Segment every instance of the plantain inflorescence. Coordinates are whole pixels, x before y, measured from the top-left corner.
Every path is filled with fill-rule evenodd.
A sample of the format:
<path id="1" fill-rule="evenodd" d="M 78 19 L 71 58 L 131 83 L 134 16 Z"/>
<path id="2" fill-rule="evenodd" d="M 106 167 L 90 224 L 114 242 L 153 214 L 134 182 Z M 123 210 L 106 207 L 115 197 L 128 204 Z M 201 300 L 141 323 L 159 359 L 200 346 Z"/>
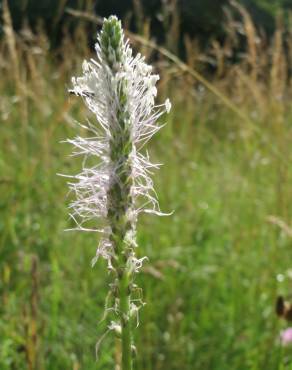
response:
<path id="1" fill-rule="evenodd" d="M 151 178 L 152 170 L 159 166 L 149 162 L 149 155 L 141 152 L 142 147 L 160 128 L 157 121 L 161 115 L 170 110 L 171 105 L 168 99 L 162 105 L 155 105 L 155 98 L 157 94 L 156 84 L 160 76 L 152 73 L 152 67 L 146 64 L 140 53 L 133 57 L 129 43 L 125 39 L 121 23 L 114 15 L 105 19 L 95 47 L 98 60 L 83 61 L 83 76 L 72 79 L 72 93 L 82 97 L 86 105 L 96 118 L 95 124 L 88 122 L 83 126 L 89 131 L 89 137 L 76 137 L 67 141 L 74 146 L 73 154 L 85 156 L 81 173 L 71 177 L 70 188 L 75 192 L 76 198 L 70 205 L 70 214 L 79 230 L 100 232 L 101 236 L 93 264 L 101 257 L 106 259 L 109 271 L 113 277 L 111 292 L 113 299 L 113 306 L 105 308 L 116 316 L 107 328 L 116 332 L 122 340 L 122 370 L 132 369 L 132 317 L 137 319 L 138 311 L 142 303 L 136 296 L 133 300 L 133 292 L 138 289 L 134 282 L 134 277 L 141 267 L 145 257 L 136 258 L 136 224 L 139 213 L 144 212 L 161 214 Z M 97 160 L 91 166 L 92 158 Z"/>

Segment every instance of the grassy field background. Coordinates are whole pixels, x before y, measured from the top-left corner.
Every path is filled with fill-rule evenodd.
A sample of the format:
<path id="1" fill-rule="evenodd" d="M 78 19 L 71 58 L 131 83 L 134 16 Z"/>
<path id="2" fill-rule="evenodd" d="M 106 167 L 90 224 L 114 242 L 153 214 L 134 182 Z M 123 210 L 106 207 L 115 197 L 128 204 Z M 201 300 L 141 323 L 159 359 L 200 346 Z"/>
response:
<path id="1" fill-rule="evenodd" d="M 150 259 L 137 279 L 144 292 L 145 307 L 141 310 L 140 325 L 135 333 L 138 355 L 134 366 L 138 370 L 269 370 L 292 369 L 292 349 L 279 346 L 279 332 L 288 325 L 275 316 L 274 309 L 277 294 L 291 295 L 292 275 L 291 223 L 292 217 L 291 121 L 292 117 L 288 54 L 284 48 L 282 31 L 279 27 L 269 47 L 257 43 L 249 25 L 250 18 L 243 14 L 242 23 L 246 31 L 247 49 L 239 64 L 233 65 L 226 61 L 224 48 L 213 47 L 211 55 L 217 62 L 216 73 L 209 78 L 195 43 L 185 40 L 189 50 L 187 62 L 190 69 L 198 68 L 229 100 L 242 116 L 231 111 L 224 102 L 176 65 L 142 47 L 161 75 L 159 94 L 161 100 L 168 96 L 174 107 L 167 119 L 167 124 L 150 144 L 149 151 L 154 161 L 164 164 L 154 177 L 162 211 L 175 211 L 171 217 L 142 216 L 138 226 L 139 256 L 147 255 Z M 51 52 L 44 33 L 15 35 L 9 27 L 9 17 L 6 13 L 5 37 L 1 40 L 0 163 L 0 344 L 0 370 L 73 370 L 114 369 L 120 358 L 119 344 L 109 335 L 102 344 L 99 361 L 95 362 L 95 344 L 107 324 L 97 325 L 102 315 L 109 279 L 102 261 L 93 268 L 89 266 L 98 242 L 96 235 L 63 231 L 72 224 L 67 215 L 67 181 L 56 173 L 78 173 L 80 161 L 69 157 L 71 147 L 59 142 L 80 132 L 74 123 L 84 121 L 88 115 L 81 101 L 67 94 L 71 76 L 80 74 L 82 58 L 91 54 L 86 45 L 86 34 L 82 27 L 64 40 L 58 55 Z"/>

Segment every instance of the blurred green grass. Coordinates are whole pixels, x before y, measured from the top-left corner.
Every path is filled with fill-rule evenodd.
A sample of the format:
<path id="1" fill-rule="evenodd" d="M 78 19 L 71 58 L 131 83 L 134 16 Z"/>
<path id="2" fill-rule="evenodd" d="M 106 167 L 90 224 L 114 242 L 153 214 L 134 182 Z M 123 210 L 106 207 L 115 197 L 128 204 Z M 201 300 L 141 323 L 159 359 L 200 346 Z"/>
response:
<path id="1" fill-rule="evenodd" d="M 289 295 L 291 287 L 291 237 L 267 218 L 272 215 L 289 223 L 292 215 L 291 171 L 290 167 L 291 111 L 266 107 L 268 114 L 255 121 L 260 133 L 256 134 L 243 122 L 206 92 L 203 100 L 195 99 L 190 93 L 191 87 L 183 81 L 165 84 L 161 80 L 160 93 L 172 98 L 173 112 L 165 119 L 168 123 L 151 143 L 149 150 L 154 161 L 165 164 L 154 177 L 162 211 L 175 211 L 170 217 L 141 216 L 138 229 L 139 255 L 148 255 L 149 261 L 138 278 L 146 304 L 141 311 L 139 328 L 134 332 L 138 352 L 136 370 L 194 370 L 199 369 L 222 370 L 261 370 L 292 369 L 291 349 L 281 349 L 278 340 L 280 330 L 285 326 L 275 315 L 274 306 L 277 294 Z M 63 231 L 71 224 L 65 207 L 68 203 L 66 180 L 56 173 L 77 173 L 81 163 L 70 157 L 70 146 L 59 142 L 83 130 L 74 125 L 74 120 L 85 121 L 86 113 L 80 100 L 67 96 L 68 78 L 80 67 L 70 66 L 64 71 L 47 61 L 39 66 L 39 75 L 26 82 L 26 92 L 12 83 L 12 71 L 0 81 L 1 99 L 0 156 L 0 285 L 0 369 L 44 369 L 48 370 L 113 369 L 115 360 L 119 355 L 119 346 L 110 335 L 102 344 L 99 362 L 95 361 L 95 344 L 105 327 L 97 325 L 102 315 L 109 280 L 103 262 L 98 262 L 94 268 L 89 267 L 98 242 L 96 235 Z M 32 260 L 37 256 L 37 274 L 31 271 Z M 250 116 L 252 110 L 248 104 L 244 108 Z M 74 62 L 79 65 L 78 57 Z"/>
<path id="2" fill-rule="evenodd" d="M 273 310 L 276 294 L 281 287 L 275 278 L 290 268 L 291 239 L 266 221 L 267 216 L 281 212 L 291 216 L 290 169 L 285 166 L 286 178 L 282 185 L 283 206 L 279 204 L 278 161 L 254 139 L 249 153 L 237 136 L 228 139 L 228 128 L 214 140 L 214 131 L 192 117 L 186 117 L 182 106 L 176 106 L 174 97 L 174 109 L 167 125 L 151 145 L 153 157 L 165 164 L 155 178 L 162 209 L 175 212 L 172 216 L 162 218 L 142 216 L 139 226 L 139 238 L 140 254 L 149 256 L 150 261 L 138 279 L 143 289 L 147 305 L 142 309 L 139 329 L 135 332 L 138 350 L 137 369 L 268 369 L 280 369 L 284 357 L 277 343 L 279 324 Z M 3 122 L 1 129 L 1 172 L 4 177 L 1 186 L 1 333 L 1 369 L 26 369 L 25 357 L 21 349 L 26 340 L 24 307 L 29 305 L 32 280 L 30 272 L 31 255 L 38 255 L 38 325 L 40 369 L 73 369 L 73 363 L 80 363 L 80 369 L 113 368 L 113 338 L 108 338 L 102 345 L 100 362 L 95 363 L 94 346 L 100 332 L 97 323 L 102 314 L 108 281 L 103 264 L 99 262 L 93 269 L 89 266 L 98 241 L 94 235 L 63 231 L 69 224 L 66 207 L 66 186 L 64 178 L 55 176 L 57 172 L 78 172 L 73 158 L 67 158 L 71 149 L 59 141 L 74 134 L 76 129 L 56 119 L 54 114 L 67 98 L 61 85 L 52 102 L 52 112 L 45 121 L 35 107 L 29 105 L 28 126 L 26 132 L 20 132 L 18 110 L 13 108 L 10 119 Z M 291 280 L 280 284 L 290 287 Z M 220 120 L 215 126 L 220 132 Z M 233 119 L 225 112 L 227 120 Z"/>

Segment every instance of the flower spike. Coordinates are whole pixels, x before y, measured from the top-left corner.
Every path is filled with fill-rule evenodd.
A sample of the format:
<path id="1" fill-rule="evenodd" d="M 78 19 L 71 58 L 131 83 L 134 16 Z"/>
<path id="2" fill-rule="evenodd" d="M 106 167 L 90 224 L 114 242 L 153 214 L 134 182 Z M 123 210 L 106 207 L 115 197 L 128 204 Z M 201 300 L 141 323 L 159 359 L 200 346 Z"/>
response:
<path id="1" fill-rule="evenodd" d="M 73 155 L 84 155 L 82 172 L 70 178 L 69 188 L 75 193 L 76 199 L 70 204 L 70 213 L 78 230 L 101 231 L 101 237 L 93 264 L 101 257 L 107 260 L 109 270 L 113 277 L 112 289 L 114 300 L 112 312 L 117 316 L 112 320 L 118 324 L 108 326 L 108 330 L 115 331 L 119 326 L 122 343 L 122 370 L 132 370 L 132 357 L 131 312 L 140 308 L 132 302 L 133 289 L 138 289 L 133 282 L 135 274 L 139 272 L 146 257 L 136 258 L 136 226 L 138 214 L 143 211 L 161 214 L 150 174 L 157 166 L 149 162 L 149 156 L 141 153 L 141 149 L 160 128 L 156 121 L 165 113 L 170 111 L 171 105 L 168 99 L 161 105 L 154 105 L 157 93 L 156 84 L 159 79 L 158 75 L 152 73 L 152 67 L 146 64 L 143 57 L 139 54 L 133 56 L 129 43 L 125 40 L 121 22 L 114 16 L 105 19 L 95 47 L 98 60 L 83 61 L 83 76 L 71 79 L 73 87 L 70 92 L 82 98 L 89 109 L 96 116 L 96 123 L 85 125 L 93 135 L 92 137 L 77 137 L 67 141 L 74 146 Z M 96 164 L 90 167 L 86 164 L 89 157 L 96 158 Z"/>

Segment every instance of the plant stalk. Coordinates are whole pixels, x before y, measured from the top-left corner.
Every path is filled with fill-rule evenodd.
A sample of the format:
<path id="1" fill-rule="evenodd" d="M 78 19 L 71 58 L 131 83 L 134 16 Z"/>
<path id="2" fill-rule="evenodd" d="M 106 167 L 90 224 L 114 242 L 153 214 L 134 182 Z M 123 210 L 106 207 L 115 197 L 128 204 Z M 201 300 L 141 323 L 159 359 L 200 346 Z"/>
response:
<path id="1" fill-rule="evenodd" d="M 130 317 L 129 318 L 130 306 L 129 281 L 126 270 L 119 282 L 120 298 L 120 316 L 121 326 L 122 334 L 121 332 L 122 348 L 122 370 L 133 370 L 132 363 L 132 347 L 131 349 L 132 341 L 132 337 Z"/>
<path id="2" fill-rule="evenodd" d="M 126 78 L 117 78 L 118 73 L 124 72 L 125 51 L 123 47 L 123 34 L 120 22 L 113 18 L 104 23 L 101 41 L 101 46 L 105 60 L 111 72 L 112 76 L 111 87 L 112 99 L 117 102 L 116 110 L 113 114 L 112 121 L 109 127 L 111 136 L 109 143 L 110 151 L 110 157 L 112 166 L 115 170 L 110 179 L 110 187 L 108 191 L 108 218 L 110 222 L 111 234 L 110 238 L 115 252 L 115 257 L 112 262 L 117 276 L 117 296 L 122 346 L 122 370 L 132 370 L 132 351 L 131 314 L 130 310 L 131 302 L 131 294 L 132 272 L 130 267 L 130 263 L 133 253 L 133 245 L 135 241 L 126 241 L 127 234 L 135 229 L 134 221 L 129 218 L 129 212 L 133 206 L 133 200 L 131 194 L 131 189 L 133 185 L 132 170 L 132 162 L 130 155 L 133 149 L 131 134 L 132 123 L 129 111 L 129 104 L 127 92 L 127 86 L 128 82 Z M 116 82 L 117 88 L 114 87 Z"/>

